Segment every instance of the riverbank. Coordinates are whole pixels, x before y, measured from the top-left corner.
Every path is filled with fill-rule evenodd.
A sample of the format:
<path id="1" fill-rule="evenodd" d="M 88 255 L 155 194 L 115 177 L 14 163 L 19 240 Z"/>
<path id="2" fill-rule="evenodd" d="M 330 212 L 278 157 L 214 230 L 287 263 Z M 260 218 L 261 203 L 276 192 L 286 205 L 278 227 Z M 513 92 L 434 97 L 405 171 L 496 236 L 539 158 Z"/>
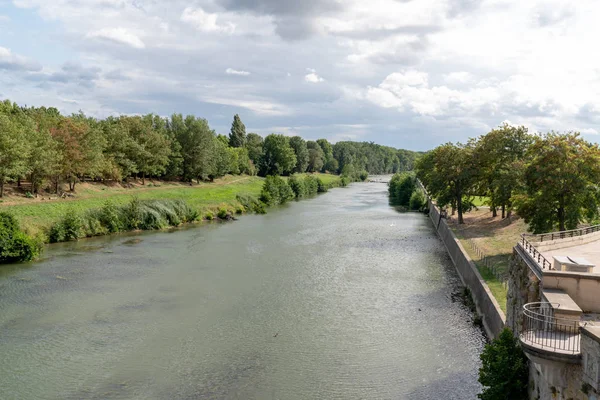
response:
<path id="1" fill-rule="evenodd" d="M 476 265 L 480 273 L 504 312 L 506 312 L 506 306 L 507 288 L 504 277 L 508 276 L 509 263 L 513 248 L 518 241 L 521 233 L 527 232 L 527 224 L 517 215 L 513 214 L 511 218 L 493 217 L 489 208 L 482 208 L 464 214 L 464 224 L 459 225 L 454 217 L 448 221 L 448 226 L 452 229 L 464 248 Z"/>
<path id="2" fill-rule="evenodd" d="M 193 184 L 177 182 L 152 181 L 146 180 L 145 186 L 138 182 L 129 183 L 125 186 L 120 184 L 86 183 L 79 184 L 72 197 L 59 198 L 55 195 L 46 195 L 35 198 L 28 198 L 22 195 L 14 195 L 4 198 L 0 206 L 0 211 L 7 211 L 16 217 L 24 231 L 31 235 L 36 236 L 46 231 L 55 223 L 65 216 L 67 212 L 83 213 L 89 210 L 101 208 L 108 200 L 116 206 L 121 206 L 130 202 L 133 197 L 137 197 L 140 201 L 155 200 L 182 200 L 188 205 L 198 211 L 199 215 L 204 216 L 210 213 L 217 215 L 220 208 L 224 208 L 233 213 L 241 205 L 236 197 L 239 193 L 259 198 L 262 189 L 264 178 L 253 176 L 226 176 L 213 182 L 203 182 L 199 184 Z M 329 186 L 339 186 L 340 176 L 325 174 L 314 174 Z"/>

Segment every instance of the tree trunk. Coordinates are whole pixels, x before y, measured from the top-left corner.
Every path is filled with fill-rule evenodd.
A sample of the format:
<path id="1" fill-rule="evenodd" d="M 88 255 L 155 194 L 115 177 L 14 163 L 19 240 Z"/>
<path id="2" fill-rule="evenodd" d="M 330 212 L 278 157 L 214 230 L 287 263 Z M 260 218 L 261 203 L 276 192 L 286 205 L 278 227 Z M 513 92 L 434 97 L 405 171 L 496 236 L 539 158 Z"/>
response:
<path id="1" fill-rule="evenodd" d="M 143 172 L 142 175 L 142 185 L 145 185 L 145 172 Z"/>
<path id="2" fill-rule="evenodd" d="M 5 178 L 4 177 L 0 177 L 0 197 L 1 199 L 4 195 L 4 182 Z"/>
<path id="3" fill-rule="evenodd" d="M 565 225 L 565 211 L 563 206 L 562 206 L 558 208 L 559 230 L 561 231 L 565 231 L 566 230 Z"/>
<path id="4" fill-rule="evenodd" d="M 506 218 L 505 217 L 506 212 L 506 208 L 505 204 L 502 204 L 501 215 L 502 213 L 502 219 Z"/>
<path id="5" fill-rule="evenodd" d="M 492 206 L 491 208 L 492 212 L 492 216 L 493 218 L 497 217 L 497 210 L 496 206 Z"/>
<path id="6" fill-rule="evenodd" d="M 21 177 L 18 177 L 17 182 L 17 186 L 20 187 L 21 187 Z"/>
<path id="7" fill-rule="evenodd" d="M 462 196 L 462 192 L 460 188 L 460 185 L 458 185 L 457 194 L 457 204 L 458 220 L 458 224 L 464 224 L 463 213 Z"/>
<path id="8" fill-rule="evenodd" d="M 59 186 L 60 176 L 58 175 L 56 176 L 55 189 L 55 193 L 58 194 L 59 192 Z"/>

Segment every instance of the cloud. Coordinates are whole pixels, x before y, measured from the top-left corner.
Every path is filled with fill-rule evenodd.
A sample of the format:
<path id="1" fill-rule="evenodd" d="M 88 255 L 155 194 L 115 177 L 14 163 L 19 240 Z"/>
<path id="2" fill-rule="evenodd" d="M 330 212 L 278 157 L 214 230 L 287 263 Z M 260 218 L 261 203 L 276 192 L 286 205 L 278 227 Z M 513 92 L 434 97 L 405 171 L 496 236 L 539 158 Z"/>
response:
<path id="1" fill-rule="evenodd" d="M 94 87 L 96 79 L 99 79 L 101 70 L 96 67 L 85 67 L 77 63 L 68 62 L 63 65 L 60 70 L 52 72 L 45 72 L 33 73 L 27 76 L 27 79 L 34 82 L 38 82 L 50 84 L 73 84 L 89 88 Z"/>
<path id="2" fill-rule="evenodd" d="M 231 75 L 247 76 L 250 75 L 250 72 L 245 71 L 241 70 L 236 70 L 231 68 L 227 68 L 225 71 L 226 74 Z"/>
<path id="3" fill-rule="evenodd" d="M 310 73 L 306 74 L 304 80 L 309 83 L 319 83 L 324 81 L 324 79 L 318 75 L 317 74 L 315 69 L 311 68 L 307 68 L 306 71 Z"/>
<path id="4" fill-rule="evenodd" d="M 125 28 L 103 28 L 96 31 L 90 32 L 85 36 L 88 38 L 101 39 L 116 43 L 126 45 L 138 49 L 143 49 L 146 47 L 143 41 L 136 35 L 131 32 Z"/>
<path id="5" fill-rule="evenodd" d="M 27 58 L 13 53 L 9 48 L 0 47 L 0 69 L 12 71 L 37 71 L 41 70 L 41 65 L 38 63 Z"/>
<path id="6" fill-rule="evenodd" d="M 181 21 L 185 22 L 195 27 L 197 30 L 205 32 L 220 32 L 230 34 L 234 32 L 236 28 L 235 24 L 228 22 L 224 24 L 218 24 L 218 15 L 215 13 L 207 13 L 201 8 L 186 7 L 181 16 Z"/>

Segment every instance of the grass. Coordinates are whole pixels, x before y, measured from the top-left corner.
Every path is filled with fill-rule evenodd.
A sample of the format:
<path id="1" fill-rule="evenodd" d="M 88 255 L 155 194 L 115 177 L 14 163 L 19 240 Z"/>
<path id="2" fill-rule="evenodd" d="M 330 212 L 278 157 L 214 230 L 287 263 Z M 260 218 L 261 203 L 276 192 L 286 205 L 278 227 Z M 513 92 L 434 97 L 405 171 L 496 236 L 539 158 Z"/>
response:
<path id="1" fill-rule="evenodd" d="M 519 240 L 521 234 L 527 231 L 527 226 L 522 219 L 514 215 L 509 219 L 493 218 L 490 210 L 486 208 L 475 210 L 464 214 L 465 225 L 457 225 L 455 216 L 451 219 L 449 225 L 453 230 L 469 255 L 473 260 L 503 311 L 506 312 L 506 298 L 507 290 L 501 281 L 496 277 L 491 268 L 495 269 L 498 274 L 507 276 L 510 258 L 513 248 Z M 487 259 L 490 268 L 486 267 L 481 256 L 472 248 L 473 243 Z"/>
<path id="2" fill-rule="evenodd" d="M 473 199 L 473 205 L 476 207 L 480 207 L 489 205 L 488 204 L 489 198 L 485 196 L 475 196 Z"/>
<path id="3" fill-rule="evenodd" d="M 192 207 L 197 208 L 202 216 L 211 211 L 216 216 L 220 208 L 234 210 L 240 206 L 236 199 L 236 194 L 249 194 L 258 198 L 262 189 L 263 178 L 251 176 L 227 176 L 211 183 L 207 182 L 192 185 L 176 182 L 147 181 L 146 186 L 137 183 L 127 187 L 120 185 L 107 185 L 99 183 L 88 183 L 76 185 L 75 198 L 57 199 L 55 195 L 45 195 L 41 198 L 35 199 L 29 199 L 22 196 L 7 196 L 0 205 L 0 211 L 7 211 L 15 215 L 24 229 L 29 233 L 34 235 L 45 229 L 61 218 L 68 212 L 82 213 L 88 209 L 101 208 L 108 199 L 116 205 L 128 203 L 134 195 L 143 200 L 182 199 Z M 338 176 L 326 174 L 315 174 L 326 183 L 338 180 Z"/>

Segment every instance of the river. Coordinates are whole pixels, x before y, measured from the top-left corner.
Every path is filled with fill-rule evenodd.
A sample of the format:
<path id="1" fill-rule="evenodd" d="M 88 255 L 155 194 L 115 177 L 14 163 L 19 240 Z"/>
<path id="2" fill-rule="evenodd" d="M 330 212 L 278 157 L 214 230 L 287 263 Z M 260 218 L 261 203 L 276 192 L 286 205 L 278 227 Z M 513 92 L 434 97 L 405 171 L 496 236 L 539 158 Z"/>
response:
<path id="1" fill-rule="evenodd" d="M 50 246 L 40 262 L 0 267 L 0 399 L 473 399 L 480 390 L 477 374 L 484 337 L 472 324 L 470 313 L 452 297 L 461 283 L 430 222 L 423 214 L 397 212 L 387 204 L 386 185 L 379 183 L 362 183 L 269 211 L 267 215 L 245 215 L 235 222 L 199 225 L 171 231 L 121 235 Z"/>

